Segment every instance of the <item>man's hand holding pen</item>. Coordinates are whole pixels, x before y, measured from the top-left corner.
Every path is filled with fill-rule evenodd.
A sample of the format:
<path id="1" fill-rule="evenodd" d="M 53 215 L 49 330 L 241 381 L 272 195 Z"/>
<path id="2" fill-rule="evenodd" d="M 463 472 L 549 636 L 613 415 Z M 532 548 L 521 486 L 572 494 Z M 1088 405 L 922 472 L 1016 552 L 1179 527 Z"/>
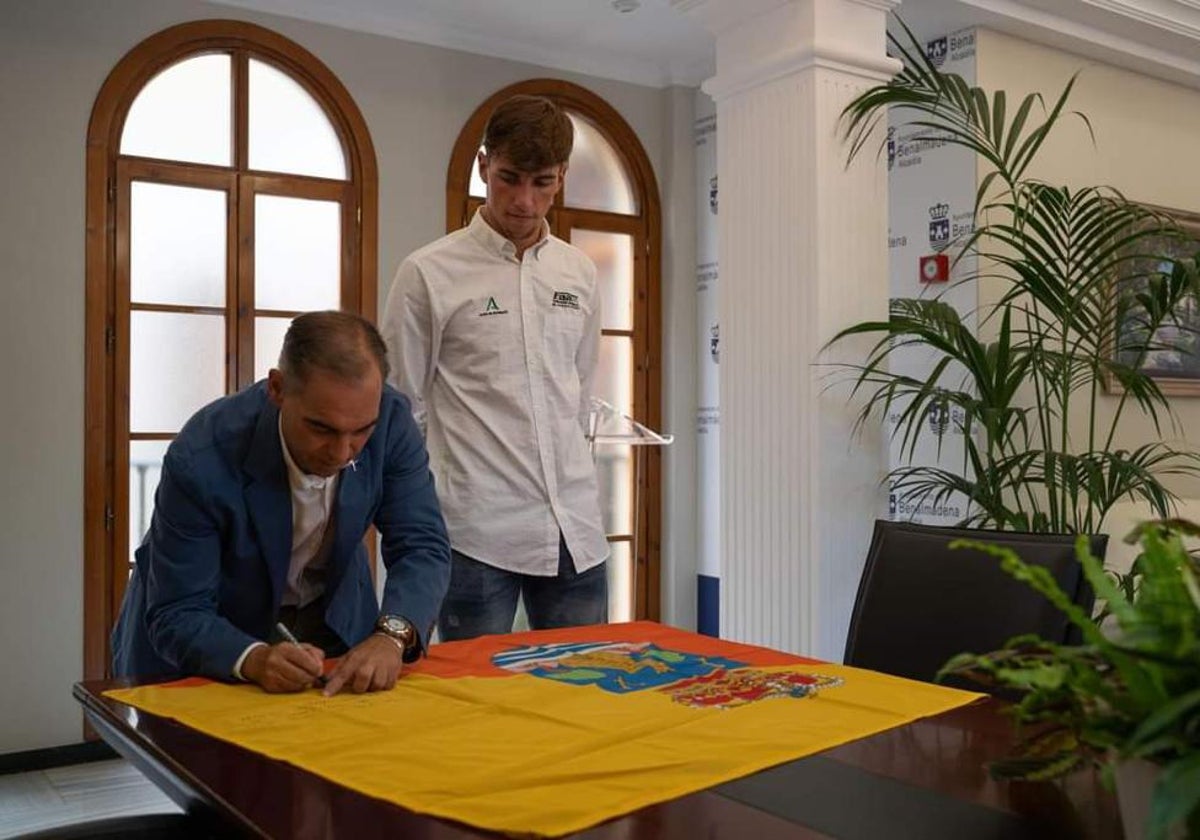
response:
<path id="1" fill-rule="evenodd" d="M 262 644 L 250 651 L 242 665 L 242 675 L 271 693 L 299 692 L 315 686 L 323 688 L 324 695 L 330 696 L 345 688 L 357 693 L 392 689 L 402 671 L 404 646 L 393 639 L 379 634 L 372 635 L 347 653 L 327 676 L 324 672 L 324 651 L 312 645 L 300 642 L 284 624 L 276 624 L 276 633 L 285 641 L 272 645 Z"/>
<path id="2" fill-rule="evenodd" d="M 324 665 L 324 651 L 312 645 L 290 641 L 272 645 L 261 645 L 250 651 L 242 665 L 242 675 L 248 680 L 257 684 L 270 693 L 281 693 L 302 691 L 320 683 Z"/>

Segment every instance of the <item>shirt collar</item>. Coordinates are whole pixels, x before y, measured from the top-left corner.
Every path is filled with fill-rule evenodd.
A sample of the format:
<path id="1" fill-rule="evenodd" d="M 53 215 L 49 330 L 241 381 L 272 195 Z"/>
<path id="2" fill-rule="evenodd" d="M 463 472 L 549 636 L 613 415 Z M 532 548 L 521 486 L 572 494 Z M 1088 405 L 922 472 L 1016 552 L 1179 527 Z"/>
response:
<path id="1" fill-rule="evenodd" d="M 279 439 L 289 479 L 289 483 L 293 490 L 324 490 L 336 476 L 325 477 L 308 474 L 302 471 L 294 461 L 288 448 L 282 429 L 282 412 L 279 413 L 278 425 Z"/>
<path id="2" fill-rule="evenodd" d="M 506 259 L 515 257 L 516 247 L 513 243 L 498 232 L 483 218 L 481 205 L 476 211 L 469 225 L 470 233 L 489 251 Z M 540 257 L 540 251 L 550 238 L 550 231 L 548 223 L 543 219 L 542 226 L 542 236 L 536 243 L 526 249 L 527 253 L 532 253 L 536 258 Z"/>

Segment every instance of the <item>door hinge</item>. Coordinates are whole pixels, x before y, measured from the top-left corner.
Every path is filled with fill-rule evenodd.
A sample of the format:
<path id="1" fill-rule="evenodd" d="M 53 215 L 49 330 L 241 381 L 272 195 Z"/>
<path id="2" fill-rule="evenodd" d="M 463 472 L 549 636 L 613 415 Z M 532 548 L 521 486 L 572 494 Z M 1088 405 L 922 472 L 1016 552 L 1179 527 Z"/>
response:
<path id="1" fill-rule="evenodd" d="M 109 202 L 114 202 L 116 199 L 116 185 L 114 181 L 110 179 L 107 183 L 107 194 Z"/>
<path id="2" fill-rule="evenodd" d="M 115 332 L 115 328 L 110 325 L 105 327 L 105 349 L 107 354 L 113 354 L 115 350 L 116 339 Z"/>
<path id="3" fill-rule="evenodd" d="M 115 516 L 111 505 L 106 504 L 104 514 L 104 527 L 106 532 L 112 532 L 114 523 Z"/>
<path id="4" fill-rule="evenodd" d="M 362 209 L 360 205 L 356 212 L 357 223 L 360 227 L 362 223 Z"/>

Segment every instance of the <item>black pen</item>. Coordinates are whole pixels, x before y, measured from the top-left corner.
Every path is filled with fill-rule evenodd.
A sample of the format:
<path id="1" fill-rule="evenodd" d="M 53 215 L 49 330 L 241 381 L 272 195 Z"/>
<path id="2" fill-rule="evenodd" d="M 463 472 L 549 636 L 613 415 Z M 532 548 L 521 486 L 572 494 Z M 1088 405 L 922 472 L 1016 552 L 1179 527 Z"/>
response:
<path id="1" fill-rule="evenodd" d="M 300 642 L 290 630 L 281 622 L 277 622 L 276 626 L 276 631 L 282 636 L 284 640 L 300 648 Z M 316 677 L 317 684 L 323 687 L 327 682 L 326 676 L 322 673 Z"/>

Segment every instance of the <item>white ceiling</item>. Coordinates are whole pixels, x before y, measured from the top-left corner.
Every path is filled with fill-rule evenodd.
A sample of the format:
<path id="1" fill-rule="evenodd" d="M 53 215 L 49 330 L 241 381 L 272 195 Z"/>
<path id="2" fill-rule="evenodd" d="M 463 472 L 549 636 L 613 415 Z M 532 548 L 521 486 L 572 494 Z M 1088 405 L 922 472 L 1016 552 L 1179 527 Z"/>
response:
<path id="1" fill-rule="evenodd" d="M 697 86 L 714 72 L 715 40 L 694 16 L 680 10 L 708 3 L 732 3 L 736 0 L 343 0 L 215 0 L 227 5 L 304 19 L 365 32 L 656 87 L 676 84 Z M 920 35 L 944 34 L 967 26 L 985 26 L 1200 89 L 1200 0 L 904 0 L 896 11 Z M 627 2 L 638 7 L 624 14 L 613 8 Z"/>
<path id="2" fill-rule="evenodd" d="M 672 6 L 669 0 L 641 0 L 637 10 L 623 14 L 614 9 L 614 0 L 335 0 L 216 0 L 227 5 L 298 18 L 428 44 L 657 87 L 675 84 L 698 86 L 714 70 L 714 38 L 697 21 Z"/>

